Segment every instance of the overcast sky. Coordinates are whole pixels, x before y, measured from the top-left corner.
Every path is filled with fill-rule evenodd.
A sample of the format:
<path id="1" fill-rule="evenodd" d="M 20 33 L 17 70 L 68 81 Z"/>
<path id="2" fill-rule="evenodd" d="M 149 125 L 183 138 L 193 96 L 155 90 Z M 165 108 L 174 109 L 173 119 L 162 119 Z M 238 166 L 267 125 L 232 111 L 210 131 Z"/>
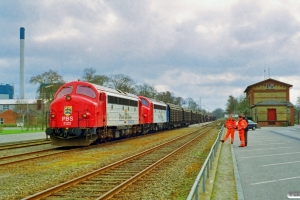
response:
<path id="1" fill-rule="evenodd" d="M 146 83 L 154 86 L 159 91 L 169 91 L 184 98 L 192 98 L 196 101 L 201 100 L 201 104 L 211 111 L 217 108 L 225 109 L 229 95 L 240 97 L 248 86 L 268 78 L 272 78 L 292 85 L 290 96 L 291 103 L 295 104 L 300 92 L 300 0 L 294 0 L 183 0 L 63 0 L 12 0 L 8 1 L 0 1 L 0 62 L 1 72 L 0 83 L 15 85 L 15 98 L 20 97 L 20 27 L 25 27 L 25 98 L 35 98 L 37 86 L 29 83 L 30 78 L 52 69 L 62 75 L 65 81 L 72 81 L 82 77 L 84 68 L 95 68 L 98 75 L 124 74 L 130 76 L 138 84 Z"/>

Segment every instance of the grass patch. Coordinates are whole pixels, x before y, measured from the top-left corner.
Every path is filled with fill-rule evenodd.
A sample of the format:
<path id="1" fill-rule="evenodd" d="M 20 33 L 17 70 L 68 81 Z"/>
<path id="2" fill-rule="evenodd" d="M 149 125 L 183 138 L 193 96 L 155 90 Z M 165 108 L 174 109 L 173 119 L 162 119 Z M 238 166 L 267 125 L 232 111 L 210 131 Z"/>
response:
<path id="1" fill-rule="evenodd" d="M 43 132 L 45 131 L 38 129 L 40 130 L 32 130 L 22 129 L 24 130 L 19 129 L 13 130 L 15 129 L 11 129 L 5 130 L 5 129 L 1 131 L 0 134 L 1 135 L 17 134 L 21 134 L 32 133 L 39 132 Z"/>

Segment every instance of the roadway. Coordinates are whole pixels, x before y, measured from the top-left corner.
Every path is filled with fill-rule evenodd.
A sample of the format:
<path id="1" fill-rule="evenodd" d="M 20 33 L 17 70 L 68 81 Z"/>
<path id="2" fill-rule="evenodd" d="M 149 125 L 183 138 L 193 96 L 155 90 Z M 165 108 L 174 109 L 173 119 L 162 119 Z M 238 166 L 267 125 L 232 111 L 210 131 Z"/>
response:
<path id="1" fill-rule="evenodd" d="M 294 126 L 284 127 L 263 127 L 254 131 L 249 130 L 248 135 L 248 147 L 239 147 L 239 138 L 236 130 L 235 135 L 235 141 L 232 146 L 233 156 L 235 167 L 236 181 L 239 199 L 252 200 L 287 199 L 290 192 L 296 192 L 300 193 L 300 128 L 299 124 Z"/>
<path id="2" fill-rule="evenodd" d="M 16 142 L 21 141 L 31 140 L 42 139 L 46 139 L 46 136 L 45 131 L 41 131 L 43 132 L 26 133 L 18 134 L 14 134 L 0 135 L 0 143 Z"/>

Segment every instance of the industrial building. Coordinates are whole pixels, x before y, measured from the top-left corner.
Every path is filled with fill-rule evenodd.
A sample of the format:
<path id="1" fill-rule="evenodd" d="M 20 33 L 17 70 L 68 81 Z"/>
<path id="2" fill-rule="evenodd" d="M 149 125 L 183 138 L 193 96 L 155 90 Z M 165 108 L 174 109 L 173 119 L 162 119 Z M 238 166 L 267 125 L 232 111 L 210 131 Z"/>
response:
<path id="1" fill-rule="evenodd" d="M 4 84 L 6 85 L 1 84 L 0 87 L 0 99 L 13 99 L 14 97 L 14 87 L 9 84 Z"/>

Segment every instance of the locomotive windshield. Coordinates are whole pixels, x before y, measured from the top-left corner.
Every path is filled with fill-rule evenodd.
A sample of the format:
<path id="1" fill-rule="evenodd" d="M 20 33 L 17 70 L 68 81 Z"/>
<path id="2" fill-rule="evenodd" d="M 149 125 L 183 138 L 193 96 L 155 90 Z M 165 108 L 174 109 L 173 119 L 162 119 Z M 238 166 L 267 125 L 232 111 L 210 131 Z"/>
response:
<path id="1" fill-rule="evenodd" d="M 149 105 L 147 100 L 143 99 L 141 99 L 143 105 L 148 106 Z"/>
<path id="2" fill-rule="evenodd" d="M 67 87 L 63 87 L 61 91 L 58 92 L 60 93 L 58 93 L 56 98 L 59 98 L 72 93 L 73 87 L 74 86 L 65 86 Z"/>
<path id="3" fill-rule="evenodd" d="M 96 95 L 95 91 L 91 88 L 89 87 L 91 86 L 78 85 L 76 89 L 76 93 L 79 94 L 80 94 L 93 98 L 97 97 L 96 96 Z"/>

